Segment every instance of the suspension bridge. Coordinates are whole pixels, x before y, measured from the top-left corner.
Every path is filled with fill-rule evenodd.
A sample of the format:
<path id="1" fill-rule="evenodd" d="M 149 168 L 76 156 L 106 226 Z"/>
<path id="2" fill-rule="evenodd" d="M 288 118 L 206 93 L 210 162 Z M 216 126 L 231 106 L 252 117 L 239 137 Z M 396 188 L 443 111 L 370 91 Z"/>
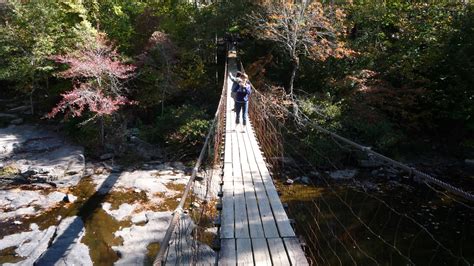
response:
<path id="1" fill-rule="evenodd" d="M 280 200 L 254 133 L 251 121 L 246 127 L 234 124 L 236 113 L 232 111 L 233 101 L 230 95 L 231 83 L 228 79 L 226 97 L 226 114 L 222 198 L 221 228 L 220 232 L 221 248 L 219 255 L 219 264 L 226 265 L 232 265 L 237 261 L 244 264 L 269 265 L 296 265 L 308 265 L 305 256 Z M 228 63 L 228 71 L 235 74 L 237 67 L 235 59 L 231 57 Z"/>
<path id="2" fill-rule="evenodd" d="M 197 162 L 178 206 L 173 215 L 168 229 L 161 243 L 154 265 L 237 265 L 309 265 L 307 258 L 312 257 L 311 264 L 356 263 L 360 261 L 375 264 L 381 263 L 380 259 L 370 254 L 357 243 L 354 235 L 338 217 L 328 201 L 321 197 L 323 203 L 330 211 L 330 216 L 335 218 L 335 223 L 326 223 L 326 230 L 322 224 L 328 217 L 320 217 L 323 206 L 312 201 L 308 209 L 308 215 L 315 221 L 316 229 L 309 225 L 299 225 L 312 247 L 309 251 L 303 249 L 299 239 L 280 199 L 269 169 L 273 155 L 277 155 L 281 144 L 256 137 L 266 134 L 278 137 L 278 129 L 269 122 L 269 117 L 255 115 L 255 105 L 251 106 L 252 119 L 246 126 L 236 125 L 231 94 L 232 83 L 228 74 L 238 71 L 236 52 L 229 50 L 225 67 L 225 77 L 219 105 Z M 365 222 L 346 199 L 340 196 L 334 188 L 322 178 L 338 200 L 358 224 L 373 238 L 378 240 L 382 246 L 386 246 L 391 249 L 390 259 L 393 263 L 392 253 L 399 256 L 400 262 L 414 264 L 411 258 L 397 244 L 398 227 L 405 224 L 415 225 L 418 231 L 410 246 L 421 235 L 434 243 L 436 253 L 430 258 L 430 262 L 434 260 L 440 250 L 462 265 L 469 263 L 462 254 L 458 254 L 436 239 L 428 227 L 410 216 L 393 208 L 385 201 L 372 194 L 364 197 L 376 199 L 379 205 L 377 212 L 383 207 L 390 211 L 390 215 L 382 229 L 393 221 L 398 222 L 393 243 L 385 239 L 370 226 L 375 217 L 369 223 Z M 355 143 L 316 125 L 312 125 L 333 140 L 348 144 L 357 150 L 408 172 L 414 179 L 472 211 L 471 206 L 433 187 L 435 185 L 470 202 L 474 201 L 472 194 L 375 152 L 368 148 Z M 215 253 L 207 246 L 202 244 L 204 232 L 203 224 L 209 225 L 210 219 L 217 228 L 217 237 L 214 241 Z M 251 101 L 267 101 L 260 108 L 268 107 L 272 104 L 263 98 L 257 90 Z M 342 227 L 342 236 L 349 240 L 342 240 L 335 225 Z M 347 261 L 339 256 L 340 252 L 347 253 Z M 277 112 L 284 113 L 289 111 L 276 106 Z M 358 260 L 352 254 L 351 249 L 357 250 Z M 314 243 L 324 241 L 327 247 Z M 193 223 L 189 223 L 189 216 L 193 217 Z M 192 207 L 199 200 L 198 208 Z M 398 220 L 392 217 L 392 213 L 398 216 Z M 326 239 L 330 232 L 332 240 Z M 201 185 L 195 185 L 199 178 Z M 211 200 L 218 197 L 218 203 Z M 322 249 L 329 250 L 329 255 Z M 265 149 L 266 159 L 262 149 Z M 186 209 L 186 204 L 192 206 Z"/>

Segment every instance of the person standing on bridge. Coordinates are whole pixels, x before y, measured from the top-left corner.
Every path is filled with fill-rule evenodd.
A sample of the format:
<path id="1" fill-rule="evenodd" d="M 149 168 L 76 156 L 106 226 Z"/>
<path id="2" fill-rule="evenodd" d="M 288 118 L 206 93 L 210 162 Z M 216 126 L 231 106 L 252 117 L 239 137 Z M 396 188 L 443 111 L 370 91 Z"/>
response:
<path id="1" fill-rule="evenodd" d="M 234 83 L 232 87 L 232 93 L 235 103 L 234 108 L 236 112 L 236 124 L 238 125 L 240 122 L 240 112 L 242 112 L 242 118 L 243 126 L 246 126 L 248 110 L 248 103 L 249 97 L 251 93 L 251 87 L 247 74 L 243 73 L 240 74 L 240 77 L 234 77 L 230 72 L 229 74 L 231 79 Z"/>

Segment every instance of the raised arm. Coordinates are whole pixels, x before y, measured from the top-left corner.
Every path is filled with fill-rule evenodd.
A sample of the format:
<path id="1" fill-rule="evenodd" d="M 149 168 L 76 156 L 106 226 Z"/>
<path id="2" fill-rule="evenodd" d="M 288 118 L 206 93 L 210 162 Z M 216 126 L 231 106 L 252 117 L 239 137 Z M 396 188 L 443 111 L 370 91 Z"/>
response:
<path id="1" fill-rule="evenodd" d="M 233 76 L 231 72 L 229 72 L 229 75 L 230 79 L 234 82 L 238 82 L 238 78 Z"/>

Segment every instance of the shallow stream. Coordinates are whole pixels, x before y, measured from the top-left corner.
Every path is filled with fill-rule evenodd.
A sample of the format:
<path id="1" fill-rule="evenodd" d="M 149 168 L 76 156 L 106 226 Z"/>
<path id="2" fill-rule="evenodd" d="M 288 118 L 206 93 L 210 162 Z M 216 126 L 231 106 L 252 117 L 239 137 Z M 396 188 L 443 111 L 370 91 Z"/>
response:
<path id="1" fill-rule="evenodd" d="M 323 185 L 307 185 L 296 183 L 292 185 L 285 185 L 281 181 L 277 181 L 282 201 L 288 204 L 288 215 L 295 220 L 296 233 L 303 238 L 306 245 L 306 253 L 315 265 L 377 265 L 474 265 L 474 210 L 457 199 L 435 192 L 424 185 L 405 184 L 383 180 L 379 182 L 356 180 L 332 181 Z"/>
<path id="2" fill-rule="evenodd" d="M 77 200 L 73 203 L 63 203 L 34 217 L 27 217 L 16 219 L 22 223 L 15 223 L 11 220 L 0 223 L 0 239 L 8 235 L 20 232 L 29 231 L 30 224 L 34 223 L 38 225 L 41 231 L 52 225 L 58 225 L 62 219 L 72 216 L 79 216 L 84 223 L 85 229 L 85 234 L 81 242 L 85 244 L 89 249 L 89 253 L 94 265 L 112 265 L 120 258 L 120 254 L 112 249 L 112 246 L 118 246 L 123 244 L 123 239 L 114 235 L 114 233 L 124 228 L 132 226 L 132 222 L 128 219 L 119 222 L 102 208 L 102 204 L 106 202 L 111 202 L 111 210 L 116 210 L 121 205 L 125 203 L 131 204 L 138 203 L 141 207 L 138 211 L 148 210 L 157 212 L 174 210 L 178 204 L 181 193 L 184 189 L 184 185 L 171 183 L 166 187 L 171 191 L 177 191 L 176 196 L 168 197 L 161 195 L 155 196 L 163 196 L 163 200 L 162 204 L 153 206 L 154 205 L 147 204 L 148 198 L 145 192 L 129 189 L 130 190 L 110 191 L 106 194 L 101 194 L 97 193 L 96 186 L 90 177 L 85 177 L 80 181 L 78 185 L 69 189 L 68 193 L 77 196 Z M 24 259 L 15 255 L 15 249 L 18 247 L 11 247 L 0 251 L 0 264 L 20 262 Z M 147 248 L 148 252 L 145 261 L 146 264 L 151 264 L 159 249 L 159 243 L 150 243 Z"/>

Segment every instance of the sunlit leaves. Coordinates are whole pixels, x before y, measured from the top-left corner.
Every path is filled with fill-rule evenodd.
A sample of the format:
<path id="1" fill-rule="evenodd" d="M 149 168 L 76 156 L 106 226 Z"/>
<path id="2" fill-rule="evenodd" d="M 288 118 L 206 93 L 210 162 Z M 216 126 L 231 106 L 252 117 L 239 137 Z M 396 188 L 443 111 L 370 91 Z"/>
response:
<path id="1" fill-rule="evenodd" d="M 255 37 L 273 42 L 279 46 L 288 56 L 293 63 L 293 70 L 290 82 L 289 90 L 291 96 L 293 93 L 293 82 L 295 74 L 299 66 L 299 62 L 300 56 L 306 56 L 313 59 L 323 61 L 332 56 L 341 57 L 349 54 L 350 50 L 345 48 L 339 37 L 343 34 L 343 20 L 345 16 L 344 12 L 340 9 L 330 10 L 326 10 L 320 2 L 304 3 L 294 3 L 290 1 L 263 3 L 261 12 L 255 12 L 249 17 L 253 24 L 255 29 L 254 33 Z"/>
<path id="2" fill-rule="evenodd" d="M 48 59 L 49 55 L 65 52 L 72 48 L 75 44 L 87 41 L 89 36 L 93 35 L 94 31 L 86 19 L 86 12 L 79 2 L 69 0 L 55 1 L 10 1 L 6 8 L 4 18 L 5 22 L 0 25 L 0 78 L 15 82 L 18 88 L 28 92 L 32 91 L 32 84 L 49 74 L 52 69 L 51 63 Z"/>
<path id="3" fill-rule="evenodd" d="M 59 63 L 68 65 L 68 69 L 59 72 L 57 75 L 63 78 L 71 78 L 75 80 L 76 84 L 72 90 L 61 95 L 62 99 L 58 104 L 47 116 L 49 118 L 56 116 L 59 112 L 63 112 L 74 117 L 81 116 L 86 109 L 95 114 L 93 118 L 111 114 L 117 111 L 121 105 L 131 103 L 122 95 L 124 88 L 122 85 L 122 80 L 130 78 L 136 67 L 132 65 L 124 64 L 116 50 L 108 42 L 104 35 L 97 35 L 95 42 L 78 46 L 78 50 L 64 55 L 57 55 L 50 58 Z"/>

